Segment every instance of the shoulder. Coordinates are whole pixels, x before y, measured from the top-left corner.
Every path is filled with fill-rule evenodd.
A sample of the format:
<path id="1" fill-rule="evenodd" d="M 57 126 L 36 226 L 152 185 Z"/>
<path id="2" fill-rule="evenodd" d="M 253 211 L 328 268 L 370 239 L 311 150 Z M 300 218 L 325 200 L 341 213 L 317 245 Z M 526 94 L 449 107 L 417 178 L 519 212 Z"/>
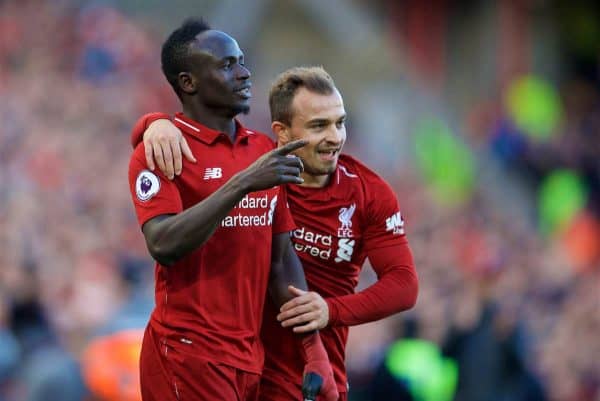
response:
<path id="1" fill-rule="evenodd" d="M 338 165 L 340 187 L 347 187 L 351 186 L 357 188 L 362 194 L 367 207 L 378 207 L 386 205 L 397 207 L 397 197 L 395 192 L 392 188 L 380 175 L 365 164 L 354 157 L 342 153 Z"/>
<path id="2" fill-rule="evenodd" d="M 379 184 L 388 185 L 384 179 L 377 173 L 355 157 L 345 154 L 341 154 L 338 165 L 340 176 L 350 179 L 357 179 L 365 185 L 375 185 Z"/>
<path id="3" fill-rule="evenodd" d="M 259 146 L 265 148 L 265 150 L 270 150 L 275 149 L 276 145 L 274 141 L 271 137 L 266 134 L 256 130 L 250 129 L 246 127 L 242 127 L 246 135 L 248 135 L 248 143 L 249 143 L 255 146 Z"/>
<path id="4" fill-rule="evenodd" d="M 130 163 L 130 167 L 131 167 L 139 163 L 143 163 L 145 166 L 145 150 L 143 142 L 139 142 L 135 147 L 132 153 L 131 152 Z"/>

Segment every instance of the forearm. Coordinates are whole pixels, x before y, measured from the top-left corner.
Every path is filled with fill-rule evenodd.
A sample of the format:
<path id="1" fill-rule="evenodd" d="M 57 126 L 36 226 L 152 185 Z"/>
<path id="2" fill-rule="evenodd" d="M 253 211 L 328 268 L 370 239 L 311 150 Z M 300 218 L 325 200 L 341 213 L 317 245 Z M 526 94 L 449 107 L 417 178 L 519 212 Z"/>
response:
<path id="1" fill-rule="evenodd" d="M 307 290 L 307 285 L 302 265 L 292 246 L 289 236 L 286 232 L 285 234 L 278 234 L 273 244 L 273 252 L 271 264 L 271 270 L 269 282 L 269 293 L 276 306 L 279 307 L 294 297 L 288 288 L 290 285 L 303 290 Z"/>
<path id="2" fill-rule="evenodd" d="M 292 285 L 298 289 L 306 290 L 307 286 L 302 265 L 294 250 L 288 233 L 275 235 L 273 239 L 271 272 L 269 283 L 269 292 L 275 304 L 279 307 L 292 298 L 293 294 L 289 291 L 288 286 Z M 316 375 L 322 382 L 321 388 L 310 389 L 310 384 L 303 383 L 303 395 L 320 393 L 324 400 L 338 400 L 338 394 L 330 362 L 318 332 L 314 330 L 309 332 L 295 335 L 294 337 L 305 361 L 303 375 Z"/>
<path id="3" fill-rule="evenodd" d="M 399 312 L 412 308 L 416 301 L 418 290 L 418 280 L 410 252 L 407 246 L 405 250 L 380 250 L 369 256 L 372 264 L 378 275 L 378 282 L 359 293 L 326 299 L 329 309 L 330 317 L 329 324 L 333 326 L 339 325 L 350 326 L 375 321 Z"/>
<path id="4" fill-rule="evenodd" d="M 155 223 L 150 224 L 146 223 L 143 228 L 149 250 L 152 256 L 162 265 L 169 266 L 204 244 L 213 234 L 221 222 L 248 191 L 241 181 L 240 176 L 233 176 L 227 183 L 201 202 L 182 212 L 165 218 Z"/>

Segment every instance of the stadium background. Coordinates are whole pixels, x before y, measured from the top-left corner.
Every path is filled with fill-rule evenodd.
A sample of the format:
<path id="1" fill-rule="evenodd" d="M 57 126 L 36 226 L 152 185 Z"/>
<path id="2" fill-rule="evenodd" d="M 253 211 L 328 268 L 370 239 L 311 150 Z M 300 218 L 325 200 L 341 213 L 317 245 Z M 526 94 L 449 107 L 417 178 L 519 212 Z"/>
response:
<path id="1" fill-rule="evenodd" d="M 267 88 L 277 73 L 294 65 L 321 64 L 333 74 L 349 112 L 347 151 L 363 159 L 385 177 L 398 192 L 420 278 L 420 294 L 415 310 L 383 321 L 353 328 L 347 351 L 352 400 L 399 400 L 393 389 L 407 384 L 416 400 L 600 400 L 600 186 L 600 7 L 596 2 L 519 0 L 497 2 L 473 1 L 314 0 L 190 1 L 126 0 L 107 2 L 52 0 L 2 0 L 0 8 L 0 400 L 136 400 L 136 342 L 152 305 L 152 266 L 135 220 L 126 181 L 130 128 L 137 117 L 146 111 L 176 111 L 177 104 L 159 69 L 159 48 L 167 33 L 187 16 L 202 15 L 238 39 L 253 73 L 254 99 L 246 124 L 268 132 Z M 365 268 L 362 287 L 374 281 L 373 273 Z"/>

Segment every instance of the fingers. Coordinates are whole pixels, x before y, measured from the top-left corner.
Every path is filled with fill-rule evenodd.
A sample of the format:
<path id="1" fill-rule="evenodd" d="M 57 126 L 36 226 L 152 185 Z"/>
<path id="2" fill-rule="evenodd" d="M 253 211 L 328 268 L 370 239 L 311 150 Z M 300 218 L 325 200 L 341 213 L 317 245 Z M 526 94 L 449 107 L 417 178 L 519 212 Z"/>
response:
<path id="1" fill-rule="evenodd" d="M 280 159 L 283 165 L 296 167 L 303 171 L 303 165 L 302 160 L 298 157 L 294 155 L 288 155 Z"/>
<path id="2" fill-rule="evenodd" d="M 299 334 L 313 332 L 313 331 L 322 329 L 324 326 L 321 325 L 315 320 L 312 321 L 304 325 L 292 327 L 292 331 L 295 333 Z"/>
<path id="3" fill-rule="evenodd" d="M 155 171 L 154 156 L 153 147 L 148 141 L 144 140 L 144 146 L 146 162 L 148 167 L 151 171 Z"/>
<path id="4" fill-rule="evenodd" d="M 279 162 L 283 164 L 278 167 L 280 178 L 279 185 L 284 184 L 290 183 L 297 184 L 301 184 L 305 181 L 300 175 L 303 169 L 302 161 L 296 156 L 292 156 L 290 157 L 284 157 L 282 161 L 281 158 Z"/>
<path id="5" fill-rule="evenodd" d="M 179 143 L 174 139 L 170 141 L 170 147 L 173 157 L 173 171 L 175 175 L 180 175 L 182 170 L 182 151 Z"/>
<path id="6" fill-rule="evenodd" d="M 154 155 L 154 159 L 156 164 L 160 170 L 164 173 L 166 169 L 164 160 L 163 155 L 162 149 L 159 143 L 155 142 L 153 144 L 152 142 L 152 147 Z"/>
<path id="7" fill-rule="evenodd" d="M 288 291 L 293 295 L 297 297 L 308 293 L 307 291 L 294 287 L 296 286 L 290 285 L 288 287 Z"/>
<path id="8" fill-rule="evenodd" d="M 159 142 L 162 150 L 164 162 L 165 169 L 160 170 L 170 179 L 174 179 L 174 166 L 172 148 L 170 142 L 164 141 Z"/>
<path id="9" fill-rule="evenodd" d="M 281 175 L 286 176 L 293 176 L 297 177 L 300 176 L 300 169 L 297 167 L 293 167 L 283 166 L 285 167 L 280 167 L 279 172 Z"/>
<path id="10" fill-rule="evenodd" d="M 281 323 L 282 327 L 293 327 L 294 333 L 303 333 L 321 329 L 327 326 L 329 319 L 329 313 L 326 301 L 317 292 L 308 292 L 289 285 L 288 290 L 296 297 L 281 306 L 277 319 Z"/>
<path id="11" fill-rule="evenodd" d="M 301 158 L 293 155 L 287 155 L 287 157 L 294 157 L 296 158 L 296 162 L 299 163 L 299 167 L 301 172 L 304 172 L 304 166 Z"/>
<path id="12" fill-rule="evenodd" d="M 283 304 L 280 308 L 280 312 L 287 311 L 299 306 L 310 303 L 314 300 L 314 296 L 307 292 L 296 288 L 296 287 L 289 285 L 288 289 L 291 293 L 295 295 L 295 297 Z"/>
<path id="13" fill-rule="evenodd" d="M 280 177 L 279 182 L 274 185 L 293 184 L 300 184 L 304 183 L 304 179 L 301 177 L 294 175 L 285 175 Z"/>
<path id="14" fill-rule="evenodd" d="M 300 315 L 308 312 L 312 312 L 318 310 L 318 307 L 309 303 L 304 304 L 300 305 L 288 310 L 281 312 L 277 315 L 277 320 L 281 322 L 285 322 L 287 320 L 292 319 Z"/>
<path id="15" fill-rule="evenodd" d="M 296 328 L 296 326 L 301 327 L 300 325 L 311 326 L 305 330 L 314 330 L 320 328 L 322 325 L 322 320 L 319 311 L 311 311 L 313 312 L 308 312 L 289 319 L 285 320 L 281 323 L 282 327 L 292 327 Z"/>
<path id="16" fill-rule="evenodd" d="M 297 325 L 300 331 L 294 330 L 296 332 L 305 332 L 326 327 L 328 322 L 328 315 L 314 305 L 303 305 L 292 310 L 280 313 L 277 317 L 277 320 L 281 322 L 282 327 L 293 327 L 296 329 Z"/>
<path id="17" fill-rule="evenodd" d="M 283 146 L 274 150 L 272 154 L 282 155 L 286 155 L 293 151 L 302 147 L 309 143 L 305 140 L 296 140 L 290 142 Z"/>
<path id="18" fill-rule="evenodd" d="M 192 152 L 185 138 L 183 137 L 181 138 L 181 142 L 180 144 L 183 155 L 185 156 L 187 160 L 193 163 L 196 163 L 197 161 Z"/>

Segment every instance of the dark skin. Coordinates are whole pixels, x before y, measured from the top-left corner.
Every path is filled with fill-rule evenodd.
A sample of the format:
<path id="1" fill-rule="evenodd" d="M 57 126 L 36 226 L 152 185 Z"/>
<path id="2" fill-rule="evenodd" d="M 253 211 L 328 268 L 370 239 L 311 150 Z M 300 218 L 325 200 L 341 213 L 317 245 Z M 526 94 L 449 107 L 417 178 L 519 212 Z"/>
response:
<path id="1" fill-rule="evenodd" d="M 146 222 L 142 228 L 150 254 L 163 266 L 170 266 L 202 245 L 211 237 L 221 222 L 241 199 L 250 192 L 263 190 L 287 183 L 301 183 L 302 164 L 299 158 L 286 156 L 292 151 L 306 145 L 306 141 L 296 141 L 265 154 L 248 167 L 235 175 L 220 188 L 202 201 L 178 214 L 158 216 Z M 234 117 L 240 113 L 248 111 L 250 81 L 250 73 L 243 63 L 243 55 L 235 40 L 223 32 L 211 30 L 199 34 L 191 46 L 190 71 L 179 73 L 179 94 L 185 115 L 213 129 L 226 133 L 234 142 L 236 127 Z M 269 292 L 276 304 L 280 306 L 293 297 L 288 288 L 289 284 L 302 289 L 307 288 L 301 263 L 293 249 L 289 233 L 273 235 Z"/>
<path id="2" fill-rule="evenodd" d="M 226 133 L 231 139 L 235 141 L 235 124 L 234 117 L 243 112 L 248 112 L 250 95 L 249 90 L 251 86 L 250 78 L 251 74 L 244 64 L 244 55 L 235 40 L 225 33 L 220 31 L 210 30 L 199 34 L 191 45 L 191 53 L 189 57 L 190 72 L 180 72 L 178 78 L 184 114 L 192 119 L 218 131 Z M 247 92 L 239 91 L 244 88 L 248 88 Z"/>

